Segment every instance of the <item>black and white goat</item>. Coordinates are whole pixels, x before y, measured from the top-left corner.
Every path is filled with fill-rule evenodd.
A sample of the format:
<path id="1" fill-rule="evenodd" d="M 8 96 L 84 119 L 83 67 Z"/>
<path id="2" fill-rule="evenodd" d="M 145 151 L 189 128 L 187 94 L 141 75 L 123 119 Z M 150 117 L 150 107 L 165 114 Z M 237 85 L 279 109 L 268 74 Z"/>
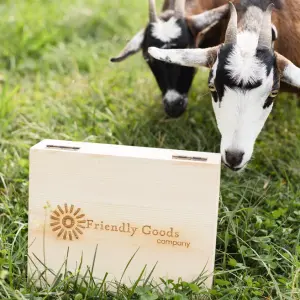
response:
<path id="1" fill-rule="evenodd" d="M 274 101 L 279 91 L 281 81 L 296 88 L 300 88 L 300 69 L 294 63 L 300 66 L 300 30 L 292 20 L 299 22 L 300 13 L 298 0 L 275 1 L 276 12 L 273 21 L 278 33 L 278 41 L 276 41 L 274 51 L 272 40 L 272 13 L 274 6 L 269 0 L 242 0 L 238 12 L 232 2 L 230 6 L 231 14 L 227 28 L 224 43 L 214 47 L 205 49 L 181 49 L 173 50 L 154 48 L 149 48 L 149 53 L 155 58 L 162 61 L 190 67 L 204 66 L 210 68 L 208 84 L 212 97 L 212 103 L 218 127 L 222 137 L 221 142 L 221 151 L 223 162 L 230 168 L 237 171 L 245 167 L 252 156 L 255 142 L 265 123 L 272 109 Z M 280 44 L 280 36 L 283 35 L 288 44 Z M 293 52 L 287 48 L 296 50 Z M 290 43 L 294 41 L 294 46 Z"/>
<path id="2" fill-rule="evenodd" d="M 188 101 L 188 95 L 196 70 L 195 68 L 169 64 L 155 60 L 148 54 L 148 48 L 152 46 L 163 49 L 195 48 L 197 46 L 208 47 L 215 46 L 220 42 L 220 37 L 206 34 L 211 30 L 215 30 L 216 26 L 228 12 L 229 8 L 226 0 L 218 1 L 217 5 L 211 0 L 171 0 L 165 0 L 163 6 L 162 13 L 158 16 L 156 11 L 155 0 L 149 0 L 149 21 L 145 28 L 139 31 L 128 43 L 118 56 L 110 60 L 113 62 L 118 62 L 122 61 L 141 50 L 144 58 L 156 79 L 162 93 L 165 112 L 171 117 L 179 117 L 185 111 Z"/>

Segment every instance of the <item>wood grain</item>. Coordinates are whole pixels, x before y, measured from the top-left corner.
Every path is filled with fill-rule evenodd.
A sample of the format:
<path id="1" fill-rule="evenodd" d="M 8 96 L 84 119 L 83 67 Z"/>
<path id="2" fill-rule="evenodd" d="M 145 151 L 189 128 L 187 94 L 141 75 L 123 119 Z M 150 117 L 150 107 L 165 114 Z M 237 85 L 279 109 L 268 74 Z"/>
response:
<path id="1" fill-rule="evenodd" d="M 37 266 L 40 272 L 45 271 L 42 262 L 55 272 L 61 268 L 69 248 L 68 265 L 69 271 L 75 271 L 83 254 L 83 271 L 92 263 L 95 250 L 98 244 L 96 264 L 94 270 L 95 277 L 101 279 L 107 271 L 111 280 L 119 280 L 127 263 L 135 252 L 139 249 L 122 281 L 129 285 L 137 279 L 143 267 L 147 265 L 145 277 L 157 262 L 152 278 L 158 282 L 160 277 L 176 279 L 181 278 L 188 281 L 194 280 L 205 268 L 208 274 L 212 274 L 214 266 L 220 181 L 220 154 L 146 148 L 71 142 L 67 141 L 45 140 L 30 149 L 29 230 L 28 268 L 29 274 L 33 275 Z M 212 283 L 212 275 L 205 282 L 209 288 Z M 54 280 L 49 271 L 47 280 Z"/>

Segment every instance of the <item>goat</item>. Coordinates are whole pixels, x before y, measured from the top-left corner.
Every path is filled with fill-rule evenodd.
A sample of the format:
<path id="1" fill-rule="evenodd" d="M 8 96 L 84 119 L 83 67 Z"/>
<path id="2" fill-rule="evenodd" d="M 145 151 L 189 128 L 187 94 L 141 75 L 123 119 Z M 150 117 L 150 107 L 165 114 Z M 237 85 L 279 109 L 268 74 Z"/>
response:
<path id="1" fill-rule="evenodd" d="M 216 46 L 219 42 L 217 25 L 229 11 L 229 7 L 225 0 L 220 1 L 216 6 L 212 0 L 187 0 L 187 4 L 185 0 L 165 0 L 162 8 L 162 12 L 158 17 L 155 6 L 155 0 L 149 0 L 149 21 L 145 28 L 140 30 L 128 43 L 118 56 L 110 59 L 113 63 L 122 61 L 141 50 L 144 58 L 151 70 L 162 93 L 164 107 L 166 114 L 170 117 L 176 118 L 182 115 L 186 109 L 188 101 L 188 93 L 192 84 L 196 69 L 192 67 L 177 66 L 157 61 L 153 59 L 148 53 L 148 48 L 153 46 L 164 49 L 193 48 L 197 46 L 207 47 Z M 213 34 L 207 34 L 215 30 L 217 32 Z"/>
<path id="2" fill-rule="evenodd" d="M 300 30 L 298 25 L 300 15 L 299 0 L 275 0 L 275 13 L 273 20 L 273 24 L 278 34 L 278 39 L 272 43 L 272 14 L 274 7 L 270 0 L 241 0 L 241 4 L 236 7 L 230 2 L 230 17 L 227 28 L 224 28 L 225 36 L 225 41 L 217 46 L 204 49 L 160 49 L 153 47 L 148 49 L 151 56 L 161 61 L 192 67 L 204 66 L 210 69 L 208 84 L 211 94 L 213 108 L 219 130 L 221 134 L 221 143 L 220 150 L 224 164 L 232 170 L 237 171 L 244 169 L 252 156 L 256 140 L 264 125 L 271 111 L 276 97 L 280 88 L 280 82 L 285 83 L 284 91 L 290 91 L 300 88 L 300 61 Z"/>

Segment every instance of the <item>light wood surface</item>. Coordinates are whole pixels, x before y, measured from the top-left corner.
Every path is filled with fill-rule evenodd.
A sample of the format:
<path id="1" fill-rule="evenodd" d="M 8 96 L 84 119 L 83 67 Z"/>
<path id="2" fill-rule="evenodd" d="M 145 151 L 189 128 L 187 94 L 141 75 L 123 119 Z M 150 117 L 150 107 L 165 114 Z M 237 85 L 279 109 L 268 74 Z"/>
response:
<path id="1" fill-rule="evenodd" d="M 215 154 L 172 150 L 48 140 L 44 140 L 30 149 L 29 226 L 28 254 L 30 258 L 28 264 L 29 274 L 38 277 L 37 267 L 41 273 L 45 270 L 43 264 L 57 273 L 64 262 L 68 250 L 68 270 L 75 271 L 83 254 L 82 274 L 92 264 L 96 246 L 98 245 L 94 271 L 94 276 L 100 279 L 108 272 L 108 280 L 119 280 L 130 258 L 138 250 L 122 281 L 129 285 L 137 279 L 146 264 L 145 278 L 157 262 L 152 279 L 159 283 L 159 277 L 192 281 L 205 269 L 207 275 L 212 274 L 214 267 L 220 181 L 220 154 Z M 213 281 L 210 275 L 205 284 L 210 287 Z M 52 272 L 47 272 L 47 280 L 53 280 Z"/>

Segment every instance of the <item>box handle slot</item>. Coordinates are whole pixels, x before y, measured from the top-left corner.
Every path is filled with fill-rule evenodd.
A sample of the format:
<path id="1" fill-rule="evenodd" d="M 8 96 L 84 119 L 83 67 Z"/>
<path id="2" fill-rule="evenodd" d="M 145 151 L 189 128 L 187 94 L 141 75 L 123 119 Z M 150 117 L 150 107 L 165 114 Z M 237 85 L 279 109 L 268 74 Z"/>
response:
<path id="1" fill-rule="evenodd" d="M 46 145 L 46 148 L 50 149 L 63 150 L 67 150 L 76 151 L 80 150 L 80 147 L 76 147 L 64 146 L 60 145 L 62 146 L 56 145 Z"/>
<path id="2" fill-rule="evenodd" d="M 180 160 L 195 161 L 207 162 L 208 159 L 203 157 L 187 156 L 174 155 L 173 154 L 172 159 L 176 160 Z"/>

